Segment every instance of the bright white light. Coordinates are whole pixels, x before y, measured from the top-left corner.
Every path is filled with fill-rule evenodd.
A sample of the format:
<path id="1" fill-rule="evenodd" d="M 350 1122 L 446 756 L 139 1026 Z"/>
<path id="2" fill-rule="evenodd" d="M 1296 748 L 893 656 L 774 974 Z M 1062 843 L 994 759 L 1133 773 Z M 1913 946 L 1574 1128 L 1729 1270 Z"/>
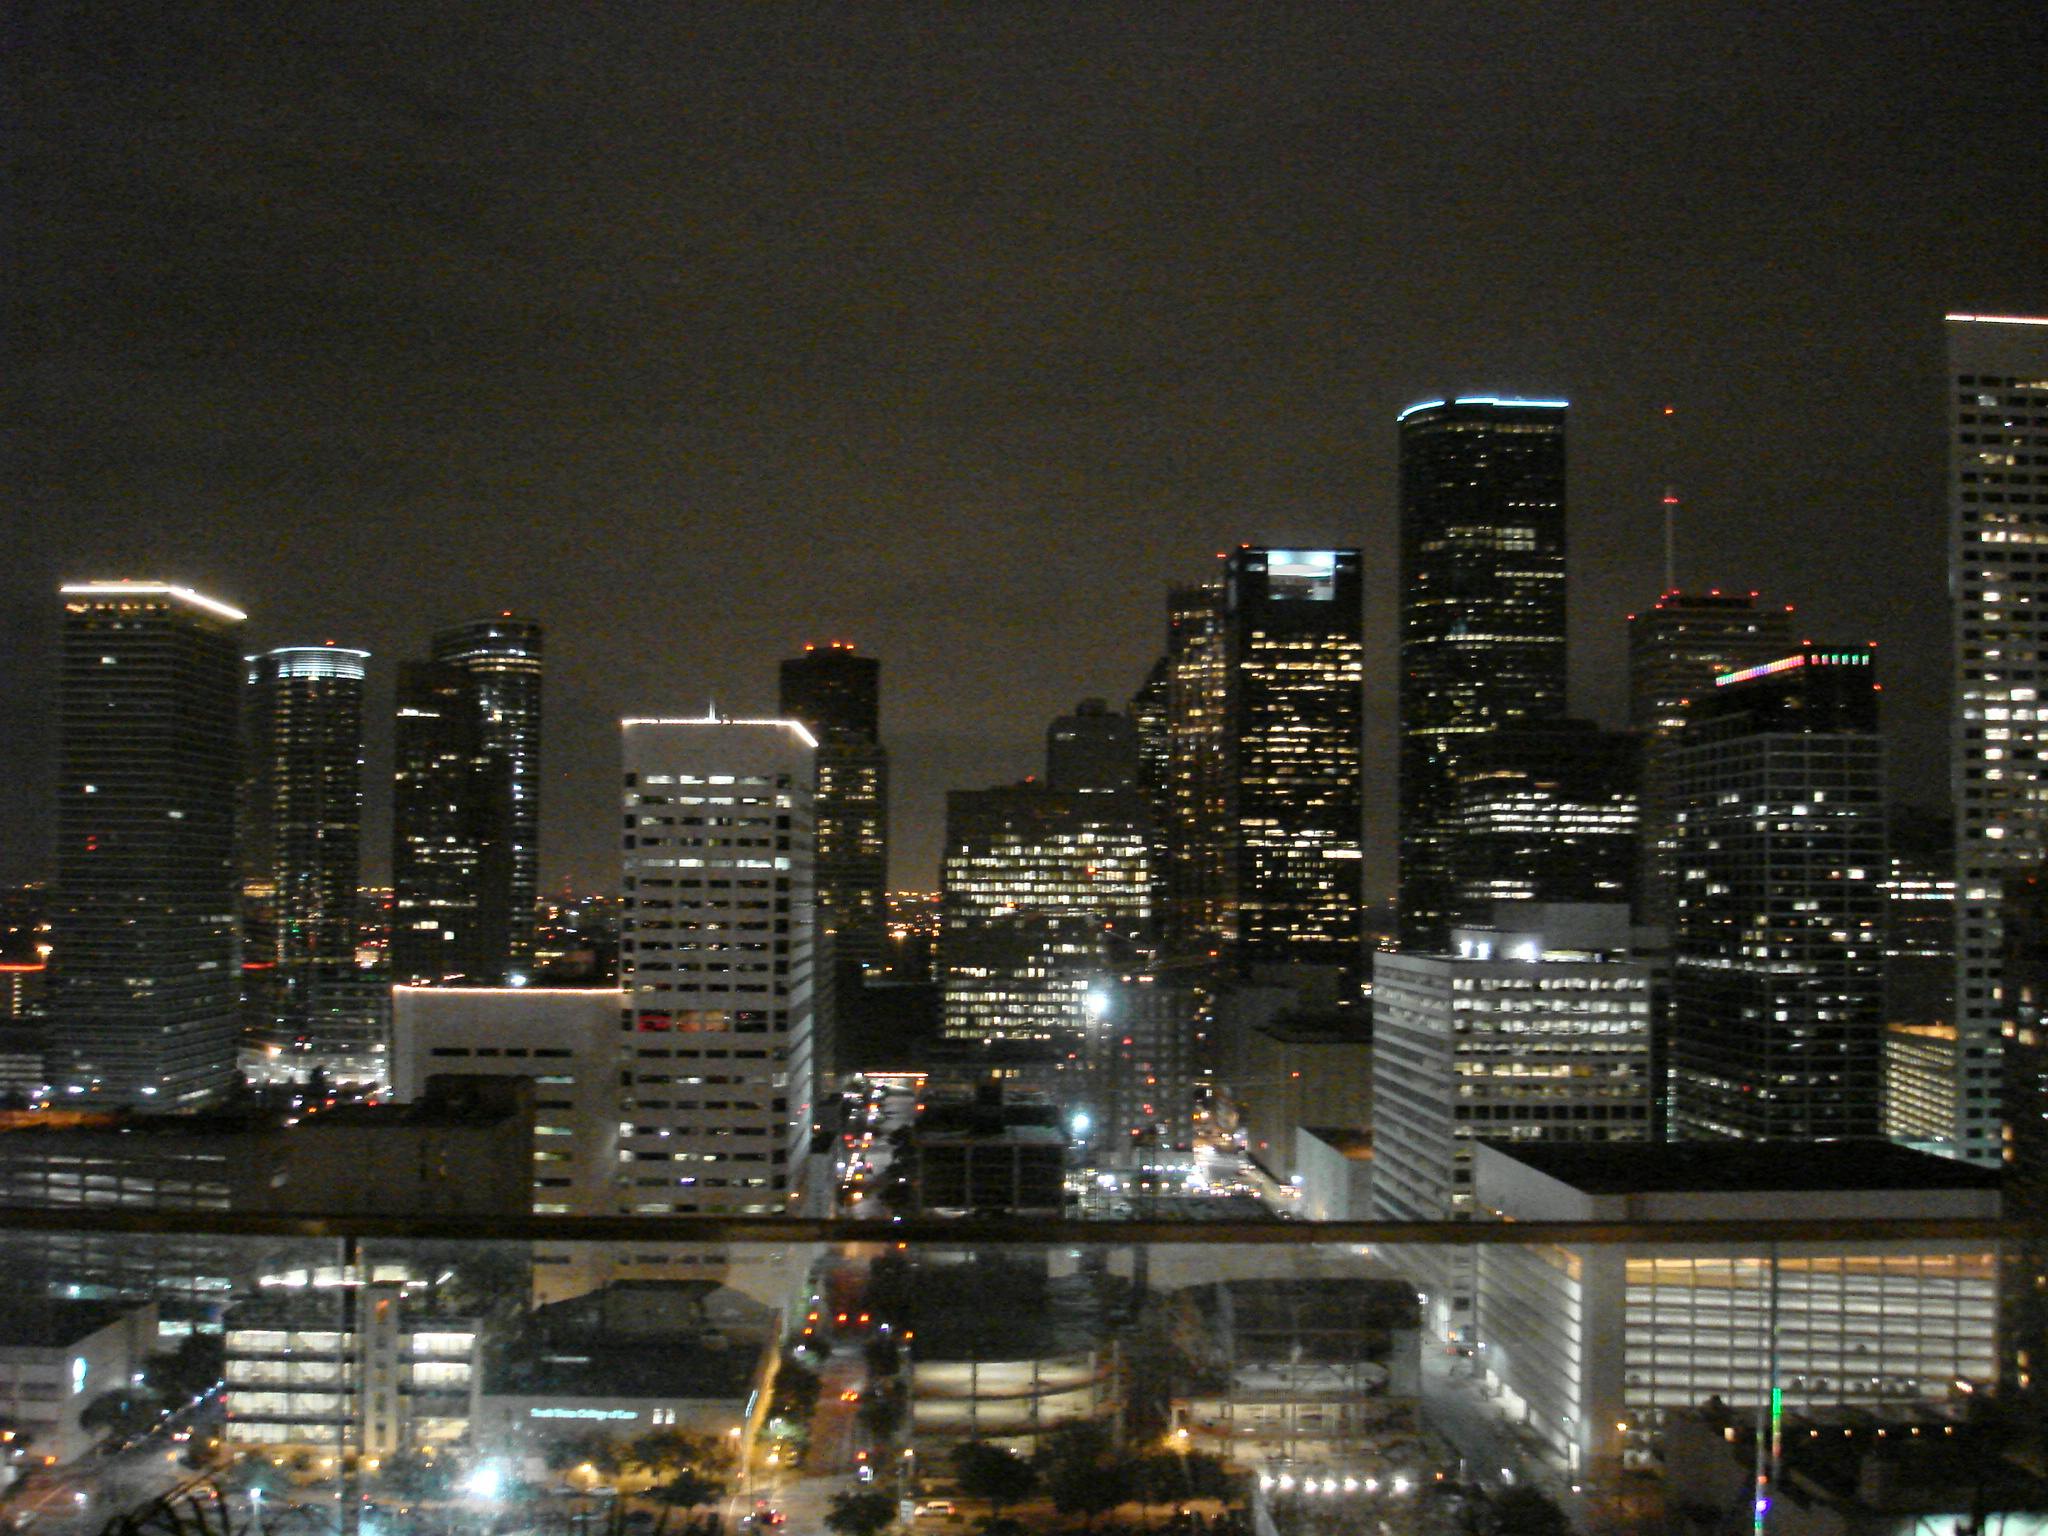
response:
<path id="1" fill-rule="evenodd" d="M 1090 1130 L 1092 1126 L 1092 1119 L 1086 1111 L 1077 1111 L 1070 1117 L 1070 1127 L 1072 1134 L 1076 1137 L 1085 1136 Z"/>
<path id="2" fill-rule="evenodd" d="M 1278 1481 L 1278 1485 L 1281 1491 L 1291 1491 L 1294 1486 L 1294 1480 L 1291 1474 L 1283 1474 Z"/>
<path id="3" fill-rule="evenodd" d="M 1407 1477 L 1398 1475 L 1391 1481 L 1391 1492 L 1397 1496 L 1406 1494 L 1410 1489 L 1411 1485 Z"/>
<path id="4" fill-rule="evenodd" d="M 1104 988 L 1090 987 L 1085 996 L 1085 1008 L 1091 1020 L 1101 1020 L 1109 1013 L 1111 1005 L 1110 995 Z"/>
<path id="5" fill-rule="evenodd" d="M 521 988 L 527 986 L 530 979 L 524 972 L 508 972 L 507 979 L 508 985 L 515 988 Z"/>
<path id="6" fill-rule="evenodd" d="M 168 596 L 237 622 L 247 619 L 245 613 L 231 606 L 203 596 L 186 588 L 154 582 L 122 581 L 73 583 L 60 587 L 60 594 L 90 596 Z"/>
<path id="7" fill-rule="evenodd" d="M 493 1500 L 497 1498 L 503 1485 L 503 1471 L 494 1463 L 485 1463 L 480 1465 L 465 1478 L 462 1485 L 463 1490 L 473 1497 L 484 1500 Z"/>

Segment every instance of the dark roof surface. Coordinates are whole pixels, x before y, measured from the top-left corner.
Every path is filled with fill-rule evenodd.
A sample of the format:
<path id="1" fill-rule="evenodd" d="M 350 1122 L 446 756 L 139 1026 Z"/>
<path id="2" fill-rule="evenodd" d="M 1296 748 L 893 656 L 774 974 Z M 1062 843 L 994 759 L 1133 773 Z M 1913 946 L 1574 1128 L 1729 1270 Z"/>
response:
<path id="1" fill-rule="evenodd" d="M 1798 1190 L 1997 1190 L 1999 1173 L 1879 1140 L 1846 1140 L 1814 1143 L 1726 1142 L 1647 1143 L 1487 1142 L 1487 1146 L 1588 1194 L 1793 1191 Z"/>
<path id="2" fill-rule="evenodd" d="M 13 1299 L 0 1304 L 0 1348 L 66 1348 L 117 1322 L 136 1309 L 132 1304 L 96 1301 Z"/>

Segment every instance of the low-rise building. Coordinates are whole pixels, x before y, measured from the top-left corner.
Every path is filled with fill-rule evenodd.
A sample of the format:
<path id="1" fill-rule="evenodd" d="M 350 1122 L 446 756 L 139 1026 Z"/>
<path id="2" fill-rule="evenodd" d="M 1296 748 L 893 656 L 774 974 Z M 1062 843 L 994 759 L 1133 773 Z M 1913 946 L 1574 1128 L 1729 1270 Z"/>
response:
<path id="1" fill-rule="evenodd" d="M 1187 1373 L 1173 1391 L 1174 1426 L 1187 1431 L 1193 1448 L 1212 1452 L 1234 1464 L 1319 1463 L 1366 1469 L 1409 1465 L 1420 1453 L 1420 1308 L 1414 1287 L 1397 1279 L 1351 1276 L 1231 1280 L 1191 1287 L 1173 1296 L 1176 1337 Z"/>
<path id="2" fill-rule="evenodd" d="M 1455 928 L 1448 954 L 1379 954 L 1374 971 L 1373 1209 L 1377 1218 L 1401 1221 L 1465 1220 L 1473 1216 L 1472 1149 L 1482 1139 L 1646 1143 L 1651 1137 L 1655 1089 L 1652 1067 L 1652 965 L 1634 954 L 1628 908 L 1609 904 L 1500 903 L 1492 928 Z M 1460 1335 L 1470 1326 L 1471 1258 L 1469 1250 L 1445 1247 L 1416 1249 L 1401 1260 L 1429 1295 L 1433 1325 L 1446 1334 Z"/>
<path id="3" fill-rule="evenodd" d="M 920 1212 L 1059 1215 L 1063 1209 L 1067 1133 L 1057 1104 L 1038 1096 L 1003 1092 L 1001 1083 L 983 1083 L 969 1096 L 929 1097 L 913 1128 L 910 1157 L 915 1208 Z"/>
<path id="4" fill-rule="evenodd" d="M 157 1345 L 158 1316 L 154 1306 L 12 1297 L 0 1302 L 0 1421 L 25 1438 L 31 1459 L 69 1462 L 91 1450 L 98 1435 L 80 1424 L 80 1415 L 101 1394 L 126 1388 Z M 11 1479 L 10 1471 L 0 1471 L 0 1483 Z M 0 1462 L 0 1468 L 12 1468 L 12 1460 Z"/>
<path id="5" fill-rule="evenodd" d="M 550 1448 L 597 1434 L 622 1441 L 656 1430 L 677 1430 L 725 1443 L 743 1433 L 772 1364 L 777 1314 L 738 1291 L 706 1281 L 618 1281 L 594 1293 L 534 1310 L 519 1334 L 493 1350 L 478 1405 L 477 1439 L 521 1457 L 525 1475 L 537 1481 L 548 1476 Z"/>
<path id="6" fill-rule="evenodd" d="M 1357 1127 L 1304 1126 L 1297 1129 L 1294 1161 L 1300 1194 L 1299 1217 L 1311 1221 L 1367 1220 L 1371 1218 L 1373 1159 L 1371 1132 Z"/>
<path id="7" fill-rule="evenodd" d="M 1657 1430 L 1669 1414 L 1714 1399 L 1751 1414 L 1776 1390 L 1786 1408 L 1893 1410 L 1996 1379 L 1998 1269 L 1992 1243 L 1973 1246 L 1902 1236 L 1896 1239 L 1768 1245 L 1762 1242 L 1482 1245 L 1477 1248 L 1476 1334 L 1486 1382 L 1505 1407 L 1572 1475 L 1646 1464 Z M 1911 1222 L 1916 1218 L 1998 1217 L 1997 1174 L 1876 1140 L 1790 1145 L 1734 1142 L 1651 1145 L 1486 1142 L 1475 1151 L 1476 1195 L 1484 1209 L 1508 1220 L 1601 1222 L 1859 1218 Z"/>
<path id="8" fill-rule="evenodd" d="M 1296 1011 L 1247 1031 L 1243 1045 L 1243 1074 L 1228 1085 L 1249 1155 L 1275 1179 L 1287 1184 L 1297 1170 L 1293 1162 L 1296 1131 L 1303 1125 L 1368 1125 L 1373 1114 L 1374 1020 L 1362 1010 Z"/>
<path id="9" fill-rule="evenodd" d="M 381 1457 L 406 1449 L 450 1443 L 467 1435 L 476 1416 L 481 1328 L 477 1319 L 443 1309 L 430 1282 L 401 1265 L 377 1265 L 346 1274 L 334 1267 L 264 1275 L 253 1298 L 234 1306 L 225 1322 L 225 1437 L 231 1447 L 305 1450 L 317 1455 Z"/>
<path id="10" fill-rule="evenodd" d="M 619 1043 L 625 996 L 614 987 L 400 987 L 393 989 L 393 1089 L 400 1101 L 416 1099 L 432 1075 L 451 1072 L 528 1080 L 532 1083 L 531 1209 L 534 1214 L 589 1216 L 614 1213 L 620 1168 L 618 1147 Z M 545 1304 L 599 1288 L 609 1273 L 609 1252 L 601 1245 L 537 1245 L 534 1251 L 535 1298 Z"/>

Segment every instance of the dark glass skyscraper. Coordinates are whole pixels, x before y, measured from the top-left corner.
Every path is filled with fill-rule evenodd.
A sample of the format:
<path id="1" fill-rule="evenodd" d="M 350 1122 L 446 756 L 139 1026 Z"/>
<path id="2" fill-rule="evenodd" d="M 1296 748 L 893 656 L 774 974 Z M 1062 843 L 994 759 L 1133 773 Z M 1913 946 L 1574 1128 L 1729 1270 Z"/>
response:
<path id="1" fill-rule="evenodd" d="M 1556 720 L 1566 712 L 1566 402 L 1465 396 L 1413 405 L 1400 415 L 1400 933 L 1404 948 L 1438 950 L 1447 942 L 1455 897 L 1452 870 L 1459 760 L 1472 738 L 1501 729 Z"/>
<path id="2" fill-rule="evenodd" d="M 494 984 L 503 979 L 511 886 L 510 781 L 483 749 L 482 708 L 472 676 L 459 666 L 415 660 L 399 663 L 395 722 L 392 845 L 393 902 L 389 956 L 392 981 L 405 986 L 459 980 Z"/>
<path id="3" fill-rule="evenodd" d="M 285 648 L 246 658 L 243 853 L 245 990 L 257 1011 L 258 1045 L 279 1064 L 306 1071 L 317 1064 L 333 1079 L 360 1080 L 379 1077 L 383 1023 L 373 989 L 359 985 L 355 955 L 362 810 L 364 651 L 323 646 Z"/>
<path id="4" fill-rule="evenodd" d="M 1130 716 L 1109 709 L 1105 700 L 1093 698 L 1080 701 L 1073 713 L 1056 718 L 1048 728 L 1046 740 L 1046 770 L 1048 787 L 1055 790 L 1103 793 L 1129 791 L 1139 787 L 1138 736 Z"/>
<path id="5" fill-rule="evenodd" d="M 1545 725 L 1520 727 L 1476 737 L 1460 759 L 1452 852 L 1456 912 L 1462 921 L 1484 924 L 1496 901 L 1609 904 L 1626 902 L 1634 879 L 1639 811 L 1639 742 L 1630 733 L 1605 731 L 1586 721 L 1564 720 Z"/>
<path id="6" fill-rule="evenodd" d="M 56 878 L 52 902 L 51 1079 L 64 1098 L 174 1108 L 203 1103 L 227 1090 L 235 1074 L 240 997 L 235 816 L 239 771 L 239 611 L 189 590 L 159 583 L 96 582 L 63 587 Z"/>
<path id="7" fill-rule="evenodd" d="M 1636 909 L 1638 922 L 1668 927 L 1673 920 L 1674 790 L 1670 760 L 1680 744 L 1690 705 L 1712 694 L 1716 676 L 1787 654 L 1793 647 L 1790 607 L 1760 606 L 1756 594 L 1700 593 L 1671 589 L 1644 611 L 1629 616 L 1629 725 L 1642 741 L 1642 825 L 1637 852 Z"/>
<path id="8" fill-rule="evenodd" d="M 1714 694 L 1694 704 L 1675 759 L 1677 864 L 1670 1048 L 1673 1135 L 1677 1139 L 1814 1140 L 1878 1136 L 1881 1128 L 1886 825 L 1882 742 L 1870 650 L 1802 647 L 1784 657 L 1718 678 Z"/>
<path id="9" fill-rule="evenodd" d="M 803 722 L 816 739 L 815 842 L 816 913 L 819 932 L 832 934 L 835 964 L 880 969 L 886 940 L 889 759 L 879 737 L 879 660 L 858 655 L 848 641 L 806 645 L 805 653 L 780 664 L 780 713 Z"/>
<path id="10" fill-rule="evenodd" d="M 432 659 L 460 667 L 472 679 L 479 700 L 481 745 L 492 771 L 503 780 L 503 795 L 509 810 L 509 885 L 503 902 L 508 918 L 501 963 L 508 972 L 523 971 L 530 965 L 538 884 L 543 657 L 541 625 L 506 613 L 436 632 L 433 640 Z"/>

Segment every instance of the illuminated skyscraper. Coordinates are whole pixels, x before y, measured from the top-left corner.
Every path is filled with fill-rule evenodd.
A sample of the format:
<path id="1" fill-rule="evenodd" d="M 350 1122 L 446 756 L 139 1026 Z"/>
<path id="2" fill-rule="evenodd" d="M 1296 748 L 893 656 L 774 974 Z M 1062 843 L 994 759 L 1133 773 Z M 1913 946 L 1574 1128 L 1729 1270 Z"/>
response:
<path id="1" fill-rule="evenodd" d="M 183 588 L 147 582 L 94 582 L 63 587 L 56 882 L 52 895 L 51 1078 L 62 1096 L 169 1109 L 200 1104 L 226 1091 L 235 1075 L 240 999 L 235 812 L 239 774 L 239 610 Z"/>
<path id="2" fill-rule="evenodd" d="M 1226 821 L 1228 755 L 1226 742 L 1229 667 L 1221 583 L 1172 588 L 1168 594 L 1168 644 L 1165 658 L 1165 793 L 1166 825 L 1161 839 L 1167 864 L 1157 882 L 1167 898 L 1159 923 L 1166 955 L 1176 961 L 1204 959 L 1220 952 L 1231 924 L 1228 875 L 1233 831 Z"/>
<path id="3" fill-rule="evenodd" d="M 1950 573 L 1956 694 L 1952 716 L 1951 780 L 1957 818 L 1956 1061 L 1959 1075 L 1954 1154 L 1988 1165 L 2000 1156 L 2001 929 L 2002 884 L 2013 872 L 2030 872 L 2048 856 L 2048 817 L 2043 814 L 2048 733 L 2048 568 L 2036 553 L 2048 536 L 2048 318 L 1951 315 L 1948 319 L 1950 458 Z"/>
<path id="4" fill-rule="evenodd" d="M 1355 979 L 1363 970 L 1363 642 L 1359 551 L 1352 549 L 1290 550 L 1245 545 L 1227 554 L 1220 582 L 1171 592 L 1166 681 L 1167 858 L 1165 944 L 1169 958 L 1185 961 L 1215 957 L 1232 970 L 1287 964 L 1332 965 Z"/>
<path id="5" fill-rule="evenodd" d="M 1151 893 L 1149 819 L 1137 792 L 1060 792 L 1030 780 L 1016 785 L 948 794 L 941 925 L 937 955 L 943 992 L 943 1031 L 948 1037 L 1033 1040 L 1078 1044 L 1090 1021 L 1089 988 L 1133 961 L 1149 932 Z"/>
<path id="6" fill-rule="evenodd" d="M 1756 594 L 1690 593 L 1675 589 L 1664 592 L 1650 608 L 1629 617 L 1629 726 L 1642 740 L 1642 825 L 1637 854 L 1636 911 L 1640 922 L 1668 927 L 1672 920 L 1672 859 L 1675 842 L 1671 757 L 1680 741 L 1689 703 L 1710 694 L 1716 676 L 1787 654 L 1792 647 L 1791 609 L 1759 605 Z"/>
<path id="7" fill-rule="evenodd" d="M 1450 841 L 1455 835 L 1457 773 L 1462 750 L 1473 736 L 1558 719 L 1566 712 L 1566 402 L 1467 396 L 1412 405 L 1399 417 L 1401 537 L 1400 604 L 1400 935 L 1404 947 L 1436 952 L 1446 944 L 1455 898 Z"/>
<path id="8" fill-rule="evenodd" d="M 245 658 L 245 774 L 242 836 L 245 903 L 245 990 L 258 1011 L 254 1022 L 260 1054 L 286 1071 L 305 1072 L 320 1066 L 333 1081 L 379 1080 L 384 1075 L 383 1020 L 375 988 L 362 986 L 355 960 L 362 807 L 364 651 L 320 646 L 285 648 Z"/>
<path id="9" fill-rule="evenodd" d="M 1871 650 L 1803 647 L 1780 659 L 1718 678 L 1713 696 L 1695 702 L 1673 760 L 1677 851 L 1670 1060 L 1673 1139 L 1821 1140 L 1881 1135 L 1886 840 L 1883 751 Z"/>
<path id="10" fill-rule="evenodd" d="M 813 1121 L 811 839 L 812 736 L 800 722 L 710 719 L 624 720 L 622 982 L 625 998 L 620 1048 L 618 1209 L 625 1214 L 787 1214 L 792 1207 Z"/>
<path id="11" fill-rule="evenodd" d="M 499 963 L 506 972 L 522 972 L 530 965 L 538 884 L 542 702 L 542 627 L 535 621 L 517 618 L 508 612 L 437 632 L 433 638 L 432 659 L 460 667 L 473 681 L 479 702 L 481 747 L 493 773 L 503 781 L 503 802 L 508 808 L 509 852 L 504 909 L 509 917 Z"/>
<path id="12" fill-rule="evenodd" d="M 1451 844 L 1456 909 L 1462 921 L 1475 922 L 1490 914 L 1496 901 L 1625 904 L 1633 881 L 1639 814 L 1637 740 L 1629 733 L 1604 731 L 1587 721 L 1563 720 L 1546 725 L 1521 727 L 1479 736 L 1460 758 Z"/>
<path id="13" fill-rule="evenodd" d="M 880 969 L 886 942 L 889 757 L 879 737 L 879 660 L 857 655 L 851 642 L 806 645 L 804 655 L 782 661 L 780 668 L 781 715 L 803 722 L 817 740 L 815 800 L 817 925 L 820 933 L 832 935 L 834 963 L 863 971 Z"/>
<path id="14" fill-rule="evenodd" d="M 392 844 L 393 899 L 389 959 L 392 980 L 398 985 L 501 982 L 505 969 L 503 936 L 510 926 L 510 782 L 483 750 L 480 700 L 471 675 L 456 665 L 411 660 L 399 664 L 394 741 Z"/>

